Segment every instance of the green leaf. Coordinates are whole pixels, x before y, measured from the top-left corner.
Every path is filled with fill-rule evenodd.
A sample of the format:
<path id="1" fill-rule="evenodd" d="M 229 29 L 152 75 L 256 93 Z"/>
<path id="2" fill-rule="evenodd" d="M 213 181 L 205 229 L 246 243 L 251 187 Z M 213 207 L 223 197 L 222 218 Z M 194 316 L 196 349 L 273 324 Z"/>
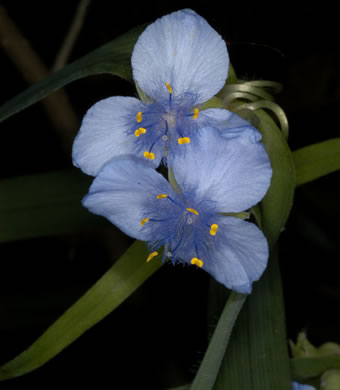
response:
<path id="1" fill-rule="evenodd" d="M 267 269 L 259 282 L 255 284 L 253 293 L 249 297 L 238 319 L 215 384 L 214 389 L 219 390 L 229 389 L 240 390 L 248 389 L 257 390 L 291 390 L 290 369 L 285 328 L 284 305 L 276 250 L 270 258 Z M 281 231 L 285 224 L 292 206 L 295 186 L 295 172 L 292 154 L 287 144 L 284 136 L 271 117 L 262 110 L 257 110 L 256 114 L 259 120 L 258 127 L 263 136 L 263 142 L 270 157 L 273 170 L 273 175 L 270 188 L 264 199 L 256 209 L 256 215 L 272 249 L 272 251 Z M 215 378 L 215 374 L 219 367 L 221 350 L 226 349 L 227 344 L 216 343 L 213 338 L 206 353 L 210 358 L 208 368 L 197 374 L 194 384 L 198 383 L 197 388 L 208 390 L 212 388 Z M 212 292 L 215 300 L 219 289 Z M 225 330 L 228 336 L 231 329 L 229 325 Z M 235 321 L 236 317 L 231 317 L 224 320 Z M 203 383 L 199 386 L 198 377 Z"/>
<path id="2" fill-rule="evenodd" d="M 93 51 L 35 84 L 0 107 L 0 121 L 4 120 L 18 112 L 37 102 L 51 93 L 75 80 L 88 76 L 98 74 L 109 73 L 128 80 L 132 80 L 132 75 L 130 62 L 132 50 L 137 39 L 146 26 L 146 24 L 135 28 L 117 38 L 105 45 Z"/>
<path id="3" fill-rule="evenodd" d="M 282 289 L 276 252 L 270 257 L 268 266 L 260 281 L 255 284 L 252 294 L 248 297 L 237 320 L 213 390 L 223 390 L 227 389 L 238 390 L 250 389 L 255 390 L 291 390 L 291 377 L 286 335 Z"/>
<path id="4" fill-rule="evenodd" d="M 333 355 L 335 356 L 313 357 L 299 358 L 295 358 L 291 359 L 291 364 L 292 376 L 294 380 L 303 382 L 314 377 L 322 375 L 326 370 L 333 369 L 340 369 L 340 355 Z"/>
<path id="5" fill-rule="evenodd" d="M 272 118 L 262 110 L 257 110 L 256 114 L 260 120 L 259 129 L 262 134 L 265 147 L 270 158 L 273 171 L 270 187 L 266 195 L 259 205 L 261 216 L 260 225 L 269 242 L 270 246 L 274 245 L 278 238 L 280 233 L 284 227 L 290 212 L 293 202 L 295 187 L 295 167 L 292 154 L 284 136 Z"/>
<path id="6" fill-rule="evenodd" d="M 72 169 L 41 174 L 24 176 L 0 181 L 0 243 L 9 241 L 81 231 L 96 226 L 107 224 L 105 219 L 89 213 L 80 203 L 82 198 L 87 192 L 93 178 L 83 174 L 78 170 Z"/>
<path id="7" fill-rule="evenodd" d="M 299 186 L 314 180 L 318 178 L 336 171 L 336 170 L 340 170 L 340 138 L 334 138 L 322 142 L 304 147 L 293 152 L 293 156 L 296 169 L 296 185 Z"/>
<path id="8" fill-rule="evenodd" d="M 196 375 L 190 390 L 209 390 L 213 388 L 217 374 L 230 338 L 231 332 L 237 317 L 247 296 L 232 291 L 226 303 L 208 347 L 202 362 Z"/>
<path id="9" fill-rule="evenodd" d="M 285 225 L 289 215 L 293 202 L 295 187 L 295 166 L 292 154 L 284 135 L 270 115 L 260 108 L 255 111 L 245 109 L 239 110 L 237 109 L 243 105 L 238 101 L 235 105 L 236 113 L 251 123 L 256 119 L 256 124 L 253 125 L 262 133 L 262 141 L 270 158 L 273 173 L 269 190 L 266 195 L 259 204 L 252 208 L 253 213 L 259 226 L 267 237 L 270 247 L 273 247 Z"/>
<path id="10" fill-rule="evenodd" d="M 0 367 L 0 380 L 5 380 L 23 375 L 36 369 L 44 364 L 59 353 L 66 347 L 83 334 L 87 330 L 100 321 L 118 306 L 161 266 L 161 261 L 156 259 L 148 263 L 145 262 L 148 252 L 144 243 L 140 242 L 135 242 L 113 266 L 104 275 L 99 281 L 54 323 L 26 350 L 12 360 Z"/>
<path id="11" fill-rule="evenodd" d="M 285 325 L 283 296 L 277 254 L 277 249 L 274 245 L 287 220 L 292 206 L 295 186 L 295 168 L 291 152 L 284 136 L 272 118 L 262 110 L 256 110 L 256 115 L 260 120 L 258 127 L 263 137 L 263 142 L 269 155 L 272 164 L 273 174 L 270 187 L 265 197 L 255 209 L 257 219 L 268 240 L 272 253 L 269 259 L 267 268 L 259 281 L 254 284 L 253 292 L 248 298 L 236 322 L 231 339 L 214 386 L 214 390 L 230 389 L 237 390 L 251 389 L 256 390 L 291 390 L 291 379 Z"/>

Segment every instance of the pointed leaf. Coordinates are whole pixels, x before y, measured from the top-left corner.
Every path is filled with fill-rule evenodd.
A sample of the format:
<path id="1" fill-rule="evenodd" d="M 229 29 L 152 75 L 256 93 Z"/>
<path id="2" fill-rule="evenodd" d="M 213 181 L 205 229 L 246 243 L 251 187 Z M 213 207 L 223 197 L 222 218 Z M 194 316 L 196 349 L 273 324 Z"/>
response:
<path id="1" fill-rule="evenodd" d="M 209 390 L 213 388 L 219 369 L 229 341 L 234 324 L 247 296 L 233 291 L 227 301 L 224 308 L 209 344 L 208 348 L 194 380 L 190 390 Z"/>
<path id="2" fill-rule="evenodd" d="M 257 110 L 256 113 L 260 120 L 259 129 L 263 136 L 263 142 L 269 155 L 272 164 L 273 174 L 270 187 L 266 195 L 260 204 L 261 219 L 260 223 L 261 227 L 269 242 L 270 246 L 274 244 L 278 238 L 280 233 L 284 227 L 292 207 L 295 187 L 295 168 L 292 155 L 284 136 L 271 117 L 262 110 Z"/>
<path id="3" fill-rule="evenodd" d="M 161 266 L 161 261 L 156 259 L 148 263 L 145 262 L 148 252 L 144 243 L 140 242 L 135 242 L 113 266 L 104 275 L 99 281 L 54 323 L 26 350 L 12 360 L 0 367 L 0 380 L 5 380 L 23 375 L 36 369 L 41 366 L 54 357 L 86 331 L 104 318 L 118 306 Z"/>
<path id="4" fill-rule="evenodd" d="M 92 214 L 82 207 L 80 201 L 86 193 L 93 178 L 84 175 L 78 170 L 72 169 L 41 174 L 18 177 L 0 181 L 0 243 L 10 241 L 80 231 L 99 225 L 103 225 L 107 223 L 105 219 Z"/>
<path id="5" fill-rule="evenodd" d="M 132 51 L 135 43 L 141 32 L 145 29 L 145 25 L 137 27 L 79 59 L 35 84 L 0 107 L 0 121 L 2 121 L 42 99 L 51 93 L 75 80 L 91 75 L 97 74 L 108 73 L 121 77 L 128 80 L 132 80 L 132 75 L 130 61 Z"/>
<path id="6" fill-rule="evenodd" d="M 285 329 L 284 306 L 277 254 L 274 245 L 288 217 L 292 204 L 295 186 L 295 173 L 292 155 L 284 137 L 271 117 L 262 110 L 257 110 L 256 114 L 260 121 L 258 127 L 263 136 L 263 141 L 272 163 L 273 173 L 270 189 L 256 210 L 256 215 L 261 227 L 266 235 L 273 252 L 269 260 L 267 269 L 259 281 L 254 285 L 254 289 L 244 306 L 237 321 L 214 388 L 216 390 L 231 388 L 235 390 L 251 389 L 256 390 L 291 390 L 289 361 Z"/>
<path id="7" fill-rule="evenodd" d="M 270 390 L 274 388 L 280 390 L 290 390 L 290 370 L 285 330 L 284 309 L 277 255 L 275 251 L 275 256 L 271 256 L 268 267 L 259 282 L 255 284 L 254 290 L 248 299 L 236 323 L 235 329 L 214 386 L 216 390 L 231 388 L 235 390 L 251 389 L 256 390 Z M 258 127 L 263 136 L 263 141 L 270 157 L 273 170 L 273 175 L 270 188 L 264 199 L 256 209 L 256 215 L 272 249 L 288 217 L 292 204 L 295 186 L 295 171 L 291 152 L 282 133 L 268 114 L 261 110 L 257 110 L 256 114 L 260 120 Z M 211 374 L 219 363 L 217 359 L 212 361 L 213 368 L 201 374 L 204 389 L 211 389 L 213 381 Z M 210 344 L 208 350 L 210 354 L 219 356 L 219 348 Z M 228 334 L 229 328 L 225 332 Z M 216 290 L 214 295 L 216 299 Z"/>
<path id="8" fill-rule="evenodd" d="M 291 390 L 291 378 L 285 327 L 283 297 L 277 257 L 275 253 L 269 260 L 269 265 L 259 282 L 255 284 L 253 293 L 248 298 L 237 320 L 213 390 L 222 390 L 226 389 L 241 390 L 247 389 L 258 390 Z"/>
<path id="9" fill-rule="evenodd" d="M 336 171 L 336 170 L 340 170 L 340 138 L 334 138 L 322 142 L 304 147 L 293 152 L 293 156 L 296 169 L 296 185 L 299 186 Z"/>

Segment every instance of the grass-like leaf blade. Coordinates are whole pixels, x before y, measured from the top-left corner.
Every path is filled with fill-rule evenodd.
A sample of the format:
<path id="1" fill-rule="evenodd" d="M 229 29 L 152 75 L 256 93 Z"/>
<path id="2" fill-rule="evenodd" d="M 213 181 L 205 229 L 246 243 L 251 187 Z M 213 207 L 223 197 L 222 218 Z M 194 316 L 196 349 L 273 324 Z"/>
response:
<path id="1" fill-rule="evenodd" d="M 80 203 L 81 199 L 87 192 L 93 178 L 85 175 L 76 169 L 72 169 L 6 179 L 0 181 L 0 243 L 17 240 L 82 231 L 95 226 L 103 225 L 107 223 L 105 219 L 89 213 Z"/>
<path id="2" fill-rule="evenodd" d="M 149 263 L 145 262 L 148 252 L 144 243 L 136 241 L 104 275 L 96 284 L 92 287 L 36 340 L 30 347 L 12 360 L 0 367 L 0 380 L 4 380 L 20 376 L 30 372 L 38 368 L 54 357 L 86 331 L 100 321 L 118 306 L 161 266 L 161 261 L 156 259 Z"/>
<path id="3" fill-rule="evenodd" d="M 213 388 L 223 357 L 229 341 L 234 324 L 245 301 L 247 296 L 233 291 L 230 295 L 226 303 L 210 342 L 202 362 L 196 375 L 190 390 L 208 390 Z"/>
<path id="4" fill-rule="evenodd" d="M 263 142 L 269 155 L 271 161 L 273 173 L 270 187 L 266 195 L 259 205 L 261 216 L 261 227 L 265 234 L 271 247 L 275 243 L 284 227 L 290 212 L 293 202 L 295 187 L 295 167 L 292 155 L 284 136 L 272 118 L 267 113 L 262 110 L 257 110 L 256 113 L 260 120 L 259 129 L 263 137 Z"/>
<path id="5" fill-rule="evenodd" d="M 296 185 L 299 186 L 307 183 L 338 170 L 340 170 L 340 138 L 334 138 L 328 140 L 301 148 L 293 152 L 293 156 L 296 169 Z"/>
<path id="6" fill-rule="evenodd" d="M 20 94 L 7 102 L 0 107 L 0 121 L 2 121 L 42 99 L 51 93 L 78 79 L 88 76 L 98 74 L 109 73 L 118 76 L 127 80 L 132 80 L 132 74 L 130 62 L 132 50 L 137 39 L 146 26 L 142 25 L 137 27 L 122 35 L 110 42 L 68 65 L 44 79 L 28 88 Z"/>
<path id="7" fill-rule="evenodd" d="M 285 326 L 284 309 L 281 283 L 277 257 L 275 252 L 269 259 L 269 264 L 262 278 L 254 286 L 254 290 L 245 303 L 237 320 L 213 390 L 222 390 L 226 389 L 241 390 L 249 389 L 256 390 L 291 390 L 291 375 Z"/>

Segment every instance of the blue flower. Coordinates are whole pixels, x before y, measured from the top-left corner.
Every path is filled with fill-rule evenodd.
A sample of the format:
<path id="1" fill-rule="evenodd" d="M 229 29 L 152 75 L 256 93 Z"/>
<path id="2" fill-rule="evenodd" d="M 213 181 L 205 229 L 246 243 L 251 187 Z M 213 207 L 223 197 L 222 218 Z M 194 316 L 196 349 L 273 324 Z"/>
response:
<path id="1" fill-rule="evenodd" d="M 312 386 L 304 384 L 300 384 L 296 382 L 292 382 L 292 390 L 317 390 Z"/>
<path id="2" fill-rule="evenodd" d="M 265 237 L 255 224 L 237 218 L 235 214 L 247 210 L 261 200 L 269 186 L 272 172 L 269 159 L 263 145 L 257 137 L 252 138 L 245 134 L 226 140 L 217 129 L 210 127 L 199 129 L 194 142 L 188 144 L 185 153 L 176 153 L 171 160 L 171 168 L 178 187 L 173 188 L 166 179 L 144 160 L 133 156 L 127 156 L 113 159 L 100 170 L 82 204 L 94 213 L 104 216 L 128 235 L 143 241 L 147 241 L 151 252 L 147 261 L 158 255 L 158 249 L 163 246 L 163 258 L 167 258 L 174 263 L 180 262 L 194 265 L 206 271 L 222 284 L 241 293 L 251 293 L 252 282 L 259 279 L 267 264 L 268 249 Z"/>
<path id="3" fill-rule="evenodd" d="M 103 165 L 113 158 L 127 154 L 135 154 L 157 166 L 168 156 L 187 146 L 200 128 L 210 125 L 222 129 L 239 132 L 244 129 L 251 128 L 247 122 L 227 110 L 210 108 L 202 110 L 202 105 L 216 94 L 223 86 L 228 75 L 229 59 L 226 45 L 218 33 L 201 17 L 191 10 L 187 9 L 166 15 L 147 27 L 137 40 L 132 55 L 133 76 L 136 84 L 148 98 L 142 101 L 132 97 L 115 96 L 100 101 L 90 108 L 84 117 L 81 127 L 73 146 L 73 163 L 86 173 L 95 176 Z"/>

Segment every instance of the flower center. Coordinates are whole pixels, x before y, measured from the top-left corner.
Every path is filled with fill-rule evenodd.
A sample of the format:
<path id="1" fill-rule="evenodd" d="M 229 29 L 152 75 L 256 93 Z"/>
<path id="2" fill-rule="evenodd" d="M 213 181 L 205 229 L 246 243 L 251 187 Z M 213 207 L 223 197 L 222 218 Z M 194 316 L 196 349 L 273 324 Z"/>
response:
<path id="1" fill-rule="evenodd" d="M 141 153 L 146 159 L 153 160 L 156 158 L 161 158 L 165 156 L 166 150 L 171 153 L 171 149 L 178 145 L 184 145 L 191 142 L 190 136 L 197 129 L 196 120 L 199 115 L 199 109 L 193 106 L 195 101 L 194 97 L 189 95 L 179 96 L 175 96 L 172 86 L 166 81 L 165 86 L 169 93 L 169 98 L 165 101 L 158 101 L 145 106 L 146 110 L 137 112 L 135 119 L 135 124 L 134 133 L 136 140 L 137 154 Z"/>
<path id="2" fill-rule="evenodd" d="M 187 259 L 188 263 L 195 265 L 201 268 L 204 266 L 204 259 L 207 254 L 207 245 L 215 245 L 216 236 L 218 229 L 218 224 L 210 222 L 216 222 L 216 215 L 209 205 L 204 206 L 202 201 L 198 204 L 193 199 L 192 202 L 195 208 L 190 207 L 186 207 L 189 199 L 184 199 L 178 195 L 173 196 L 166 193 L 159 193 L 150 206 L 149 211 L 140 222 L 142 229 L 151 229 L 154 243 L 150 245 L 154 251 L 150 253 L 147 259 L 148 262 L 158 255 L 157 249 L 161 246 L 165 246 L 164 257 L 167 257 L 174 262 L 178 260 L 187 261 L 183 256 L 192 256 Z M 184 194 L 184 198 L 188 198 Z"/>
<path id="3" fill-rule="evenodd" d="M 169 128 L 174 128 L 176 125 L 176 114 L 175 114 L 172 112 L 168 112 L 163 115 L 163 119 L 167 122 Z"/>

